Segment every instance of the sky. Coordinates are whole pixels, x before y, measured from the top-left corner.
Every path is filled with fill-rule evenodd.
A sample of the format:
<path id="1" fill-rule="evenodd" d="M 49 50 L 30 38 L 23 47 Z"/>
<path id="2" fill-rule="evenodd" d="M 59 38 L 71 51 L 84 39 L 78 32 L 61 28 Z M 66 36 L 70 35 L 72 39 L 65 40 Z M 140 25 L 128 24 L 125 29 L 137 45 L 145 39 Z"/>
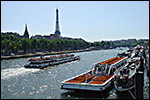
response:
<path id="1" fill-rule="evenodd" d="M 131 39 L 149 39 L 149 1 L 1 1 L 1 32 L 16 32 L 22 35 L 24 34 L 25 26 L 26 23 L 28 28 L 30 38 L 33 34 L 33 36 L 38 35 L 47 35 L 54 34 L 55 30 L 56 22 L 56 10 L 58 7 L 59 11 L 59 22 L 61 34 L 64 37 L 81 38 L 85 40 L 90 42 L 106 40 L 111 41 L 109 40 Z"/>

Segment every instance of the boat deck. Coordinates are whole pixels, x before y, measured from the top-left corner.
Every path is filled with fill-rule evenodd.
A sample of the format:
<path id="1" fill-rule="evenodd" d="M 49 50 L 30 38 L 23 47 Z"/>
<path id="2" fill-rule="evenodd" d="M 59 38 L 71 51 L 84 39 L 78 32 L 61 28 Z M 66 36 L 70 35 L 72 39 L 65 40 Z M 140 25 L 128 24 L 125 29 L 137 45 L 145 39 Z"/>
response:
<path id="1" fill-rule="evenodd" d="M 122 58 L 116 57 L 112 58 L 111 58 L 107 60 L 97 63 L 100 64 L 106 64 L 110 65 L 115 63 L 124 58 L 126 57 L 120 57 Z"/>
<path id="2" fill-rule="evenodd" d="M 86 74 L 83 74 L 83 75 L 76 77 L 73 79 L 72 79 L 65 82 L 78 83 L 82 83 L 86 81 Z M 96 76 L 94 75 L 88 75 L 87 80 L 87 82 Z"/>
<path id="3" fill-rule="evenodd" d="M 86 83 L 91 85 L 94 84 L 102 84 L 114 75 L 107 76 L 109 75 L 101 76 L 103 75 L 87 75 L 86 77 L 86 73 L 80 76 L 78 76 L 72 79 L 65 81 L 68 83 Z"/>
<path id="4" fill-rule="evenodd" d="M 93 79 L 89 84 L 102 84 L 111 77 L 114 75 L 109 75 L 111 76 L 99 76 Z"/>

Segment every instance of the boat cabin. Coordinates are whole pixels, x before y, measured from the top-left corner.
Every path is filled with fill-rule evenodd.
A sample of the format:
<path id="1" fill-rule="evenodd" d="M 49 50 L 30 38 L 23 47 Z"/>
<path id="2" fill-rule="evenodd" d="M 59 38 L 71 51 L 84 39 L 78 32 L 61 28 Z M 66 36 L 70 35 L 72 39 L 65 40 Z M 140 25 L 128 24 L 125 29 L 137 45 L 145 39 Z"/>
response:
<path id="1" fill-rule="evenodd" d="M 114 71 L 114 68 L 113 68 L 107 64 L 101 64 L 103 65 L 99 64 L 95 64 L 92 70 L 92 74 L 97 75 L 112 75 Z"/>

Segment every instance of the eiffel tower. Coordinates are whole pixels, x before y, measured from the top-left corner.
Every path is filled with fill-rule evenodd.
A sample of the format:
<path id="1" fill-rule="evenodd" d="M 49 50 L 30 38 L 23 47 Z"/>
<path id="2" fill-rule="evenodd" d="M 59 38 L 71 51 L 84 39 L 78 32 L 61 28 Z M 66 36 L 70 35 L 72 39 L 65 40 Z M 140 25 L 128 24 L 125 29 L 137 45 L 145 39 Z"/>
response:
<path id="1" fill-rule="evenodd" d="M 59 27 L 59 23 L 58 12 L 59 12 L 57 7 L 56 12 L 56 26 L 55 35 L 60 36 L 61 34 Z"/>

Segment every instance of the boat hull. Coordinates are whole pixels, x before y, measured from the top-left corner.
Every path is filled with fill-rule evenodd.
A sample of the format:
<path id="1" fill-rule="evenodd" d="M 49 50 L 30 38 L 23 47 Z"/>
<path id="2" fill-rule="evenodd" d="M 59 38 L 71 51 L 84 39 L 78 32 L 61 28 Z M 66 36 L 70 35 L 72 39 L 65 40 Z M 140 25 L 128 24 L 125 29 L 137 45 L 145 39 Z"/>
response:
<path id="1" fill-rule="evenodd" d="M 107 84 L 103 85 L 91 85 L 84 83 L 79 84 L 75 84 L 63 83 L 63 86 L 62 84 L 61 89 L 72 90 L 77 90 L 88 91 L 92 91 L 101 92 L 112 86 L 113 82 L 111 81 L 110 80 Z"/>

